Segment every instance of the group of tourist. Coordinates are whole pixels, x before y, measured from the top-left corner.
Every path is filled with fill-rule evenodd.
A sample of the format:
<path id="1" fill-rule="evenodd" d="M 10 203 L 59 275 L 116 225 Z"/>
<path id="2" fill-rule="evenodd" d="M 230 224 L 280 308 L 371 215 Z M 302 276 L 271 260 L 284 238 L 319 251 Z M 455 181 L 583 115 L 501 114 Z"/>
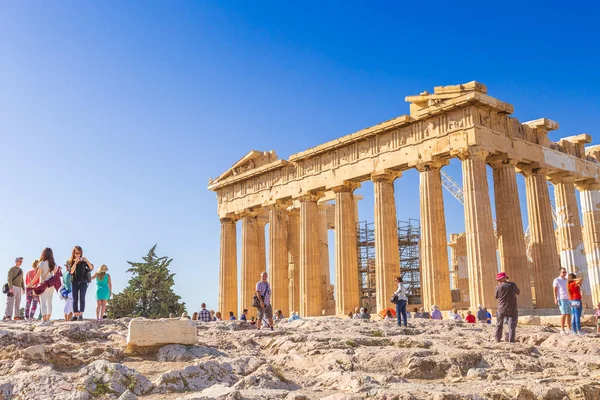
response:
<path id="1" fill-rule="evenodd" d="M 559 270 L 559 276 L 553 280 L 553 286 L 554 300 L 559 308 L 561 315 L 561 333 L 566 334 L 570 332 L 573 334 L 581 335 L 581 315 L 583 306 L 582 302 L 581 285 L 584 278 L 579 278 L 573 273 L 567 273 L 566 269 L 562 267 Z M 600 302 L 595 309 L 595 313 L 597 330 L 600 334 Z"/>
<path id="2" fill-rule="evenodd" d="M 38 304 L 40 305 L 42 323 L 49 324 L 55 291 L 59 294 L 59 298 L 65 302 L 64 313 L 66 321 L 82 321 L 86 305 L 86 295 L 88 287 L 92 280 L 96 282 L 96 319 L 101 320 L 106 317 L 106 307 L 112 293 L 112 282 L 106 265 L 102 265 L 93 276 L 94 265 L 84 256 L 81 246 L 75 246 L 69 258 L 63 268 L 56 264 L 52 248 L 45 248 L 38 260 L 33 260 L 31 269 L 24 274 L 22 269 L 23 257 L 16 257 L 14 266 L 9 269 L 6 283 L 3 290 L 7 297 L 4 320 L 34 320 Z M 24 315 L 20 316 L 21 299 L 24 292 L 26 299 Z"/>

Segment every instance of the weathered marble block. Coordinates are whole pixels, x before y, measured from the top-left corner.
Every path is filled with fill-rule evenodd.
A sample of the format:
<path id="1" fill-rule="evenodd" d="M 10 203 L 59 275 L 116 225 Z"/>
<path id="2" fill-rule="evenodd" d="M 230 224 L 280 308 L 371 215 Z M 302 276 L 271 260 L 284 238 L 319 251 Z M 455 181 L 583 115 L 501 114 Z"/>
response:
<path id="1" fill-rule="evenodd" d="M 127 352 L 131 353 L 146 349 L 150 349 L 160 347 L 164 345 L 171 344 L 193 345 L 197 343 L 197 324 L 189 319 L 164 319 L 154 320 L 142 318 L 136 318 L 130 321 L 127 339 Z"/>

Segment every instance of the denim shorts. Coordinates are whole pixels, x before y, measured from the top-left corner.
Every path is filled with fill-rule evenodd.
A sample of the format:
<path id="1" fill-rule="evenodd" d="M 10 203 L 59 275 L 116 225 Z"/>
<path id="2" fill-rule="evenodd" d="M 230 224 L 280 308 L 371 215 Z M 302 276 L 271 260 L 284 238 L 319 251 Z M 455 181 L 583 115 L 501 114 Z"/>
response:
<path id="1" fill-rule="evenodd" d="M 571 311 L 570 300 L 566 299 L 559 299 L 558 302 L 559 307 L 561 315 L 571 314 Z"/>

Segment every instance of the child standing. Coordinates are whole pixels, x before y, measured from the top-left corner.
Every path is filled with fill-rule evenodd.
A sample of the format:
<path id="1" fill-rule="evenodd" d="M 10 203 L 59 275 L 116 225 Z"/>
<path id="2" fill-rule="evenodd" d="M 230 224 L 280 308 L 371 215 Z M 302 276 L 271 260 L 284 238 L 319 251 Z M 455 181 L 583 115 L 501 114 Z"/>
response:
<path id="1" fill-rule="evenodd" d="M 33 288 L 26 288 L 26 302 L 25 313 L 24 317 L 28 320 L 33 320 L 35 317 L 35 313 L 39 300 L 39 296 L 34 293 Z M 39 278 L 34 281 L 37 271 L 38 264 L 39 260 L 34 260 L 32 264 L 32 269 L 28 271 L 25 277 L 25 284 L 27 285 L 32 284 L 33 287 L 38 284 Z"/>
<path id="2" fill-rule="evenodd" d="M 72 275 L 69 273 L 67 273 L 62 276 L 63 282 L 63 290 L 60 291 L 62 297 L 65 301 L 64 312 L 65 317 L 65 321 L 70 321 L 73 315 L 73 298 L 71 280 Z M 67 261 L 67 263 L 67 270 L 71 269 Z"/>

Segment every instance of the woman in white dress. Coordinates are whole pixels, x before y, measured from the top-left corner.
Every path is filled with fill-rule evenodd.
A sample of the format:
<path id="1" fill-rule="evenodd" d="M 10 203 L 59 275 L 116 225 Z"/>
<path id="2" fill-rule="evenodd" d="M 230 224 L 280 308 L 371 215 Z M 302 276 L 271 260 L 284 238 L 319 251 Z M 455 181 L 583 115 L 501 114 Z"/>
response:
<path id="1" fill-rule="evenodd" d="M 42 283 L 53 277 L 56 265 L 54 258 L 52 248 L 44 248 L 40 257 L 36 274 L 32 282 L 37 282 Z M 39 296 L 42 317 L 44 322 L 49 321 L 52 313 L 52 299 L 54 290 L 54 286 L 49 286 Z"/>

